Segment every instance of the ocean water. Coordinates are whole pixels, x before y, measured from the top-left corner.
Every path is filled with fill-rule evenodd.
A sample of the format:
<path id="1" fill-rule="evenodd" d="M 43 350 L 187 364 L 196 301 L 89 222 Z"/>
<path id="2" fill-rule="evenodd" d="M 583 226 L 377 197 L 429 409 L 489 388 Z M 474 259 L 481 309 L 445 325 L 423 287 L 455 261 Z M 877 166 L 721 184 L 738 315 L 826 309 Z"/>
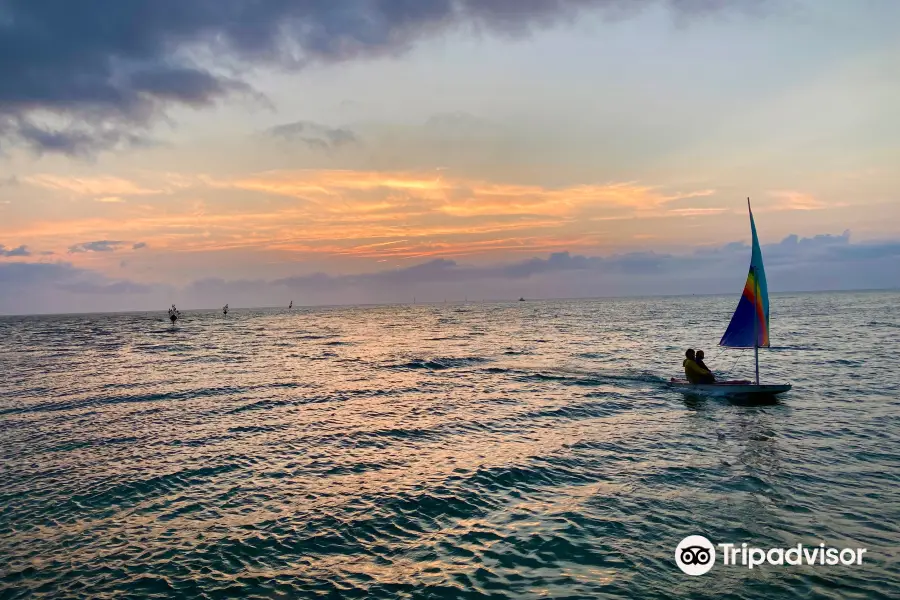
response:
<path id="1" fill-rule="evenodd" d="M 672 598 L 897 598 L 900 579 L 900 293 L 861 293 L 772 295 L 771 350 L 761 351 L 761 380 L 795 384 L 777 403 L 750 405 L 671 392 L 663 382 L 679 372 L 685 346 L 705 348 L 709 367 L 724 376 L 752 377 L 752 352 L 716 349 L 737 298 L 705 297 L 249 310 L 187 312 L 174 329 L 160 313 L 0 318 L 0 597 L 5 598 Z M 804 544 L 867 548 L 862 566 L 727 567 L 718 563 L 709 574 L 689 578 L 673 562 L 677 542 L 690 534 L 766 548 Z"/>

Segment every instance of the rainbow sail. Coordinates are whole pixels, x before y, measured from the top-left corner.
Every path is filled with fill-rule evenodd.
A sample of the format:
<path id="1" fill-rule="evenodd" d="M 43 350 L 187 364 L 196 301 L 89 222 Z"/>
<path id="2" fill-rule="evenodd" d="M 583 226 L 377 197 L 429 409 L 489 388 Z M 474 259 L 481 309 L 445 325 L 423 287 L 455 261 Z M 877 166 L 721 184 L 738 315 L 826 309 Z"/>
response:
<path id="1" fill-rule="evenodd" d="M 748 211 L 750 211 L 750 221 L 752 237 L 752 251 L 749 272 L 743 292 L 729 325 L 719 343 L 720 346 L 739 348 L 769 347 L 769 304 L 766 280 L 762 257 L 749 199 L 748 200 Z"/>

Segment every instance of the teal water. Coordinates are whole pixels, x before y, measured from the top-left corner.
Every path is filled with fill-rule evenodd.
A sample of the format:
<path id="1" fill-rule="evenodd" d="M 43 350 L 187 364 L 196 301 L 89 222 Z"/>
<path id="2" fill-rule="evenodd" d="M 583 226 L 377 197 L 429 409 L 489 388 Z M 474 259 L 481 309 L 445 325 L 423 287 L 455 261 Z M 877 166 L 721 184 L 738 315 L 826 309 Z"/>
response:
<path id="1" fill-rule="evenodd" d="M 900 589 L 900 322 L 898 293 L 772 295 L 771 350 L 761 351 L 761 380 L 793 383 L 795 388 L 775 404 L 751 405 L 674 393 L 663 382 L 679 372 L 684 347 L 706 348 L 709 367 L 725 376 L 749 377 L 753 353 L 715 348 L 737 300 L 733 297 L 524 302 L 279 310 L 187 311 L 174 330 L 160 313 L 0 318 L 0 598 L 614 598 L 890 598 Z M 717 566 L 709 574 L 689 578 L 673 562 L 677 542 L 689 534 L 766 548 L 806 544 L 868 548 L 862 566 Z"/>

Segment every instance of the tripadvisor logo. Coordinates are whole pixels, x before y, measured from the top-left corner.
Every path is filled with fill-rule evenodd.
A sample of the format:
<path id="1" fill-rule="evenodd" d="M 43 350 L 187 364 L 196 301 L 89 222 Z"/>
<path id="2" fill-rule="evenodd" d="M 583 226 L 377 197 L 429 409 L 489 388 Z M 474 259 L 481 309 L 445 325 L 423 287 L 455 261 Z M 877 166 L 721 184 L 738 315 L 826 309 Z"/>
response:
<path id="1" fill-rule="evenodd" d="M 685 538 L 677 545 L 675 552 L 675 559 L 678 566 L 684 573 L 694 576 L 705 574 L 712 568 L 715 562 L 715 547 L 705 536 L 693 535 Z"/>
<path id="2" fill-rule="evenodd" d="M 764 549 L 750 546 L 746 543 L 739 544 L 727 543 L 714 544 L 704 536 L 692 535 L 683 539 L 675 549 L 675 561 L 679 568 L 686 574 L 693 576 L 703 575 L 712 569 L 716 561 L 718 547 L 721 552 L 721 561 L 724 566 L 744 566 L 750 569 L 766 564 L 779 566 L 788 565 L 792 566 L 807 565 L 814 566 L 861 565 L 866 548 L 843 548 L 827 547 L 823 542 L 816 546 L 805 546 L 801 544 L 788 548 L 776 548 Z"/>

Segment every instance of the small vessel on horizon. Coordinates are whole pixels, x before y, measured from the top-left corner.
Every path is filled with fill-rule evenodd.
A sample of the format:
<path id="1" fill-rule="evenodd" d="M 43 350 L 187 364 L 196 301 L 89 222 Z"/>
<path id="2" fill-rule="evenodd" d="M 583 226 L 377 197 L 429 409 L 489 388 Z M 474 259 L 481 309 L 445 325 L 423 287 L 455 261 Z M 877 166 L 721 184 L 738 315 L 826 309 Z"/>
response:
<path id="1" fill-rule="evenodd" d="M 227 315 L 228 313 L 229 307 L 227 303 L 223 308 L 223 315 Z"/>
<path id="2" fill-rule="evenodd" d="M 174 302 L 171 307 L 168 311 L 168 313 L 171 323 L 174 325 L 177 320 L 180 316 L 180 311 L 176 307 Z"/>

